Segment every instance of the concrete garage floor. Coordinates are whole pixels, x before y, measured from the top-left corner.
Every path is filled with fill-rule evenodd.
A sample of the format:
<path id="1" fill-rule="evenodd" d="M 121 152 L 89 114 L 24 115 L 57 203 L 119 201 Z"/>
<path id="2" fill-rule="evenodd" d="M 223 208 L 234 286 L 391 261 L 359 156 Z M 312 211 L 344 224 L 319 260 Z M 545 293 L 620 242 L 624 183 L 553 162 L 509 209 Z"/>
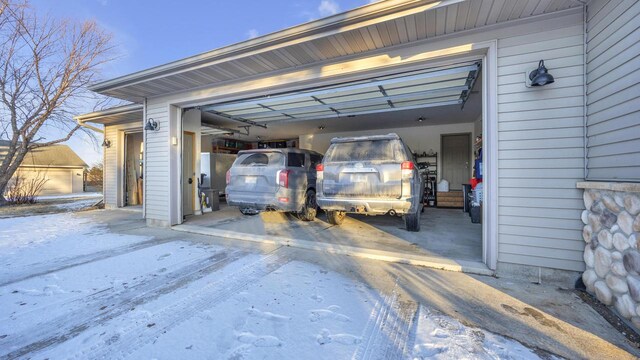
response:
<path id="1" fill-rule="evenodd" d="M 421 232 L 406 232 L 402 217 L 380 216 L 349 215 L 341 226 L 332 226 L 327 222 L 325 214 L 321 211 L 314 222 L 303 222 L 294 215 L 274 212 L 264 212 L 257 215 L 242 215 L 237 208 L 221 204 L 221 210 L 199 216 L 190 216 L 184 224 L 173 228 L 181 231 L 253 241 L 273 242 L 305 248 L 390 261 L 408 263 L 456 271 L 463 271 L 484 274 L 490 274 L 489 270 L 482 262 L 482 225 L 471 223 L 469 216 L 460 209 L 448 209 L 426 208 L 421 216 Z"/>

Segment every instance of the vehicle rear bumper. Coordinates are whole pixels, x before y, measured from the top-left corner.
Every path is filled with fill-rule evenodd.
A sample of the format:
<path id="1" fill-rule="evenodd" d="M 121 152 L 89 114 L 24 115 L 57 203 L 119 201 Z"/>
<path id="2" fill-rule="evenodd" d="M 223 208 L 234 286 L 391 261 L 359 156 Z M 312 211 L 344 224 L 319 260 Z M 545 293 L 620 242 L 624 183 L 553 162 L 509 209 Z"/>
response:
<path id="1" fill-rule="evenodd" d="M 344 211 L 348 213 L 362 213 L 372 215 L 381 215 L 389 213 L 392 210 L 400 215 L 415 212 L 418 206 L 418 199 L 413 198 L 395 199 L 341 198 L 335 197 L 317 197 L 317 205 L 324 210 L 331 210 Z"/>
<path id="2" fill-rule="evenodd" d="M 236 206 L 240 208 L 248 208 L 260 211 L 264 211 L 268 210 L 272 211 L 295 212 L 299 211 L 302 207 L 303 203 L 292 194 L 275 195 L 267 194 L 257 194 L 253 193 L 247 194 L 232 192 L 227 192 L 226 197 L 227 204 L 231 206 Z"/>

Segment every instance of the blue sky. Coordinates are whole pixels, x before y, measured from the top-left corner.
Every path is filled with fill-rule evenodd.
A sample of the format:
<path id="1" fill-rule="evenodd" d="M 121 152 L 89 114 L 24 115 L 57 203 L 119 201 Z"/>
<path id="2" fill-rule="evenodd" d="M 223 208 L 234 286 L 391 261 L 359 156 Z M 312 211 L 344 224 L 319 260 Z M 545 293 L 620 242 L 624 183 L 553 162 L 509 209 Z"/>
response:
<path id="1" fill-rule="evenodd" d="M 144 69 L 228 45 L 351 9 L 367 4 L 370 0 L 194 0 L 187 1 L 149 0 L 31 0 L 36 11 L 50 14 L 55 17 L 68 18 L 80 21 L 92 18 L 112 34 L 117 50 L 118 58 L 103 68 L 102 78 L 107 79 Z M 88 163 L 93 164 L 101 159 L 101 149 L 84 136 L 76 136 L 67 143 Z"/>

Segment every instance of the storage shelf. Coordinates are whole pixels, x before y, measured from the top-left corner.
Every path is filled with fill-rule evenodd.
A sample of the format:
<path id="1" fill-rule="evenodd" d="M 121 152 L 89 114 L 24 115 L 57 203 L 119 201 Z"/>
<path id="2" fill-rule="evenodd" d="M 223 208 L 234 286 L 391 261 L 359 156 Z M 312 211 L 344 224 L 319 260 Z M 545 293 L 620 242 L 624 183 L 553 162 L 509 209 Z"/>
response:
<path id="1" fill-rule="evenodd" d="M 426 172 L 421 170 L 421 176 L 426 173 L 426 177 L 424 177 L 425 184 L 425 188 L 423 196 L 423 205 L 430 207 L 438 207 L 437 185 L 438 167 L 438 154 L 437 152 L 433 154 L 416 154 L 416 160 L 423 159 L 435 159 L 435 161 L 417 161 L 420 163 L 427 163 L 430 165 L 426 168 Z M 433 204 L 432 206 L 428 205 L 431 200 Z M 435 177 L 435 180 L 431 181 L 430 178 Z"/>

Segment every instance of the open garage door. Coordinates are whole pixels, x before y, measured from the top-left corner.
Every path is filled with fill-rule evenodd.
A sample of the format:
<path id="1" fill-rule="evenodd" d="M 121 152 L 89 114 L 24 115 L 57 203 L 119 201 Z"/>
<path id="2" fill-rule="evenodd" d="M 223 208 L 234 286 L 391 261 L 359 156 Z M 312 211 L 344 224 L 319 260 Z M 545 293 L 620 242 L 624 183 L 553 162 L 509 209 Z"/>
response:
<path id="1" fill-rule="evenodd" d="M 376 78 L 354 83 L 344 84 L 298 92 L 203 107 L 203 110 L 224 118 L 251 124 L 266 124 L 286 121 L 291 122 L 324 118 L 349 116 L 453 105 L 464 106 L 480 72 L 480 62 L 473 62 L 449 67 Z"/>
<path id="2" fill-rule="evenodd" d="M 301 148 L 325 154 L 332 137 L 378 135 L 397 133 L 409 147 L 426 186 L 423 198 L 425 209 L 421 219 L 422 229 L 419 233 L 406 232 L 403 221 L 393 216 L 350 215 L 341 226 L 330 226 L 323 211 L 314 222 L 302 222 L 296 213 L 262 212 L 254 216 L 243 214 L 236 208 L 227 206 L 223 196 L 220 200 L 220 210 L 187 218 L 186 223 L 178 228 L 205 233 L 224 234 L 247 240 L 272 241 L 280 239 L 287 244 L 335 251 L 340 248 L 352 254 L 390 259 L 419 264 L 437 264 L 451 270 L 465 268 L 481 272 L 488 269 L 482 264 L 482 225 L 470 217 L 469 206 L 475 195 L 437 187 L 448 180 L 442 177 L 441 137 L 452 134 L 468 134 L 468 140 L 480 137 L 482 128 L 481 60 L 459 62 L 448 66 L 413 71 L 285 93 L 257 96 L 236 101 L 202 105 L 186 113 L 197 112 L 202 152 L 199 156 L 210 169 L 211 184 L 221 183 L 221 177 L 241 150 L 256 149 Z M 479 155 L 482 142 L 478 147 L 466 146 L 467 158 L 472 159 Z M 466 173 L 469 180 L 474 174 L 471 165 Z M 468 188 L 458 183 L 450 189 Z M 216 189 L 216 195 L 224 189 Z M 438 197 L 443 199 L 439 206 Z"/>

